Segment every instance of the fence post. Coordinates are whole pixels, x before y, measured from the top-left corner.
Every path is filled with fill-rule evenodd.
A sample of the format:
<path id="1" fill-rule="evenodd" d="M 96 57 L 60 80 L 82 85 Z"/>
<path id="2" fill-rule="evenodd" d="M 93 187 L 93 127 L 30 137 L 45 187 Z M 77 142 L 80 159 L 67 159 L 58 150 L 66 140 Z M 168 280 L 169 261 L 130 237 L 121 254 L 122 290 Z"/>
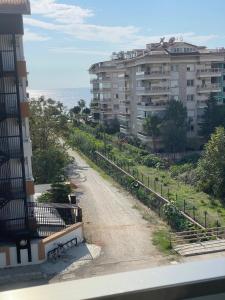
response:
<path id="1" fill-rule="evenodd" d="M 217 238 L 219 235 L 219 221 L 217 219 L 216 223 L 217 231 Z"/>
<path id="2" fill-rule="evenodd" d="M 144 182 L 143 179 L 143 173 L 141 174 L 142 182 L 143 183 Z"/>
<path id="3" fill-rule="evenodd" d="M 193 207 L 193 218 L 195 221 L 195 209 L 196 209 L 194 205 Z"/>
<path id="4" fill-rule="evenodd" d="M 205 224 L 205 228 L 207 228 L 207 211 L 204 211 L 204 215 L 205 219 L 204 224 Z"/>
<path id="5" fill-rule="evenodd" d="M 169 199 L 169 189 L 168 187 L 167 195 L 168 201 Z"/>
<path id="6" fill-rule="evenodd" d="M 184 198 L 183 208 L 184 214 L 186 210 L 186 200 Z"/>
<path id="7" fill-rule="evenodd" d="M 149 186 L 149 175 L 148 177 L 148 188 Z"/>
<path id="8" fill-rule="evenodd" d="M 178 197 L 176 193 L 175 196 L 175 200 L 177 204 L 177 202 Z"/>
<path id="9" fill-rule="evenodd" d="M 154 189 L 156 192 L 156 180 L 154 178 Z"/>
<path id="10" fill-rule="evenodd" d="M 163 194 L 163 189 L 162 191 L 163 188 L 161 183 L 161 197 Z"/>

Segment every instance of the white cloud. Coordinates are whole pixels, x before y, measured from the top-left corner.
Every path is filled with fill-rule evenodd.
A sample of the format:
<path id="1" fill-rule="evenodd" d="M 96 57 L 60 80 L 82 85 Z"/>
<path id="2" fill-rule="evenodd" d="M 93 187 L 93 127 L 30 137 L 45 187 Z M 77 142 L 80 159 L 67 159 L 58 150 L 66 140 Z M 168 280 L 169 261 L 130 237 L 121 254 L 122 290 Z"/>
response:
<path id="1" fill-rule="evenodd" d="M 38 34 L 29 30 L 30 29 L 25 29 L 24 36 L 24 40 L 25 42 L 32 41 L 37 41 L 41 42 L 42 41 L 46 41 L 50 39 L 49 37 Z"/>
<path id="2" fill-rule="evenodd" d="M 32 10 L 33 17 L 28 17 L 24 18 L 24 22 L 28 26 L 36 27 L 45 30 L 59 32 L 81 40 L 106 42 L 117 44 L 118 48 L 122 47 L 126 49 L 139 48 L 144 48 L 146 43 L 159 41 L 161 36 L 141 35 L 139 28 L 132 26 L 103 26 L 92 24 L 86 21 L 95 14 L 93 11 L 89 9 L 82 8 L 78 6 L 74 5 L 60 3 L 55 0 L 31 0 Z M 172 36 L 178 37 L 183 36 L 184 40 L 188 42 L 200 44 L 216 38 L 218 35 L 198 35 L 192 32 L 185 33 L 174 33 L 165 35 L 166 39 Z M 42 21 L 35 18 L 36 16 L 42 18 Z"/>
<path id="3" fill-rule="evenodd" d="M 61 3 L 57 3 L 56 0 L 31 0 L 32 13 L 42 15 L 46 17 L 51 18 L 58 21 L 58 22 L 67 24 L 71 22 L 74 23 L 83 23 L 84 19 L 93 15 L 92 11 L 88 9 L 84 9 L 78 6 L 74 5 L 65 4 Z"/>

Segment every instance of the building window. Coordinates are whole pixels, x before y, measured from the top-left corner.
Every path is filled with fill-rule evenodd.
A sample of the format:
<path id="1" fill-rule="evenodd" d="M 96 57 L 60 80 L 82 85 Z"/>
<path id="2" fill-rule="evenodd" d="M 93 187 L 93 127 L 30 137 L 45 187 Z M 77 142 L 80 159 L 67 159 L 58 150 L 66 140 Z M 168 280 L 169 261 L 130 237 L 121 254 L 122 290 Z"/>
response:
<path id="1" fill-rule="evenodd" d="M 188 96 L 187 94 L 187 101 L 194 101 L 194 95 L 193 94 L 189 94 Z"/>
<path id="2" fill-rule="evenodd" d="M 171 71 L 177 72 L 178 70 L 178 65 L 174 64 L 172 65 L 171 66 Z"/>
<path id="3" fill-rule="evenodd" d="M 187 80 L 187 86 L 188 86 L 191 87 L 189 86 L 194 86 L 194 80 Z"/>

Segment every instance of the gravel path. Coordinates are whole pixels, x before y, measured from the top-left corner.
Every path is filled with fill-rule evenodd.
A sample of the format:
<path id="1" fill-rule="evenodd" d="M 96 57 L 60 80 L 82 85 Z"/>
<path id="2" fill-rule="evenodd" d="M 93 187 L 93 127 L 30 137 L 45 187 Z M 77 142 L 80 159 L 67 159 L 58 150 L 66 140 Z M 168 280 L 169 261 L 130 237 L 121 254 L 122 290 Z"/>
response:
<path id="1" fill-rule="evenodd" d="M 152 219 L 150 223 L 144 220 L 140 213 L 134 206 L 138 202 L 133 197 L 121 188 L 110 182 L 102 178 L 100 174 L 92 168 L 75 152 L 70 149 L 69 154 L 75 158 L 75 163 L 71 171 L 71 180 L 79 186 L 79 195 L 80 205 L 83 210 L 83 216 L 85 235 L 89 243 L 93 243 L 102 247 L 102 251 L 100 257 L 76 271 L 76 278 L 105 274 L 161 265 L 169 262 L 168 258 L 162 255 L 151 242 L 153 229 L 155 231 L 158 221 L 154 213 L 150 212 Z"/>

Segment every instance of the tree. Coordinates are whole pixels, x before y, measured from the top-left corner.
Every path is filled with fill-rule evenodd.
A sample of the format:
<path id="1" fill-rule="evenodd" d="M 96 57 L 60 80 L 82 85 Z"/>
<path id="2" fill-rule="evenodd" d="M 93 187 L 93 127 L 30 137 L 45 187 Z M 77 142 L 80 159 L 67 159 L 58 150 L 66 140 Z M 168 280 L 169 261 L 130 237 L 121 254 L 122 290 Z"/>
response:
<path id="1" fill-rule="evenodd" d="M 83 114 L 89 115 L 91 112 L 90 108 L 86 107 L 83 109 Z"/>
<path id="2" fill-rule="evenodd" d="M 200 134 L 207 139 L 209 139 L 210 135 L 214 132 L 215 128 L 221 126 L 225 127 L 225 105 L 223 104 L 218 105 L 217 100 L 212 96 L 211 95 L 207 102 L 207 106 L 202 117 L 203 121 L 202 126 L 201 124 Z"/>
<path id="3" fill-rule="evenodd" d="M 67 115 L 63 106 L 62 103 L 49 99 L 45 100 L 44 96 L 37 99 L 33 99 L 30 104 L 31 111 L 30 126 L 33 149 L 33 172 L 36 183 L 50 183 L 61 180 L 64 180 L 66 176 L 65 171 L 65 167 L 70 163 L 70 159 L 66 151 L 59 141 L 60 133 L 67 131 Z"/>
<path id="4" fill-rule="evenodd" d="M 80 114 L 81 110 L 81 107 L 79 106 L 74 106 L 71 110 L 70 108 L 70 113 L 76 115 Z"/>
<path id="5" fill-rule="evenodd" d="M 164 145 L 166 151 L 174 153 L 177 152 L 184 151 L 186 146 L 187 138 L 187 113 L 186 109 L 180 101 L 171 100 L 167 109 L 161 126 L 162 138 Z"/>
<path id="6" fill-rule="evenodd" d="M 120 125 L 119 120 L 115 117 L 114 119 L 110 120 L 104 124 L 105 126 L 105 132 L 109 134 L 113 134 L 119 132 L 120 130 Z"/>
<path id="7" fill-rule="evenodd" d="M 85 109 L 86 104 L 85 100 L 81 99 L 78 101 L 78 106 L 80 107 L 81 111 L 82 114 L 83 112 L 84 107 Z"/>
<path id="8" fill-rule="evenodd" d="M 91 112 L 90 108 L 86 107 L 83 109 L 83 113 L 85 121 L 87 121 L 87 117 L 89 116 Z"/>
<path id="9" fill-rule="evenodd" d="M 157 150 L 156 149 L 156 138 L 159 137 L 160 133 L 160 126 L 161 122 L 160 118 L 156 115 L 148 115 L 145 119 L 144 121 L 143 128 L 145 132 L 147 135 L 152 137 L 153 147 L 153 151 Z"/>
<path id="10" fill-rule="evenodd" d="M 30 123 L 31 135 L 33 152 L 37 149 L 47 149 L 58 141 L 57 137 L 63 126 L 64 130 L 67 122 L 65 114 L 64 108 L 62 104 L 51 99 L 45 99 L 43 96 L 38 99 L 33 99 L 30 103 L 30 108 L 31 112 Z"/>
<path id="11" fill-rule="evenodd" d="M 79 106 L 74 106 L 74 107 L 70 109 L 69 113 L 71 118 L 75 124 L 75 126 L 78 122 L 79 124 L 80 118 L 81 107 Z"/>
<path id="12" fill-rule="evenodd" d="M 70 162 L 70 159 L 66 151 L 62 147 L 58 146 L 52 146 L 47 149 L 36 149 L 33 153 L 32 165 L 33 167 L 33 173 L 35 180 L 36 183 L 44 184 L 47 183 L 51 183 L 59 181 L 64 181 L 66 177 L 66 174 L 65 169 Z"/>
<path id="13" fill-rule="evenodd" d="M 210 139 L 206 145 L 203 153 L 198 163 L 197 169 L 198 183 L 199 188 L 206 192 L 210 193 L 215 196 L 221 197 L 225 197 L 225 129 L 222 127 L 218 127 L 212 135 Z"/>

